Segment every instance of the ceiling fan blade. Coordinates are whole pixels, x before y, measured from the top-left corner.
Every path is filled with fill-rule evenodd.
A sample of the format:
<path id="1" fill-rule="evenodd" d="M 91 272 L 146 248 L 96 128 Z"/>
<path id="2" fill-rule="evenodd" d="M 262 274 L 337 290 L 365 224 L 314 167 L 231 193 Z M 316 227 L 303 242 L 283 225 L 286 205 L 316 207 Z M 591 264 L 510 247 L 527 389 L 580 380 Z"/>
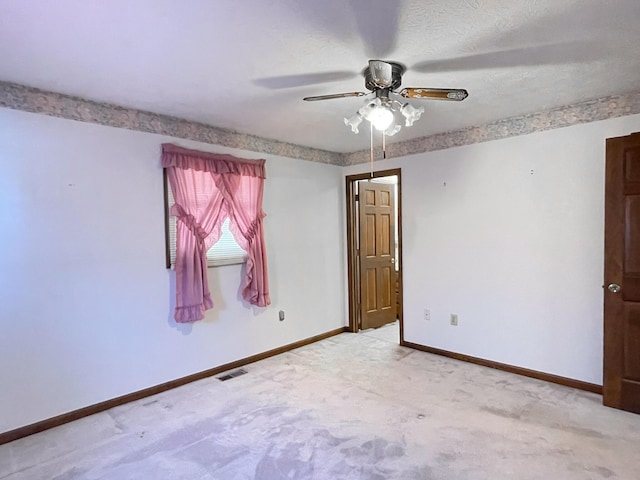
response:
<path id="1" fill-rule="evenodd" d="M 475 70 L 522 67 L 538 67 L 536 66 L 587 62 L 600 59 L 611 53 L 611 47 L 607 45 L 584 42 L 577 42 L 573 41 L 518 48 L 474 54 L 453 58 L 420 62 L 410 67 L 412 71 L 429 73 L 442 72 L 470 71 Z"/>
<path id="2" fill-rule="evenodd" d="M 461 101 L 468 97 L 468 92 L 463 89 L 451 89 L 429 88 L 403 88 L 398 94 L 405 98 L 418 99 L 433 99 L 453 101 Z"/>
<path id="3" fill-rule="evenodd" d="M 272 89 L 282 89 L 289 88 L 312 85 L 350 79 L 359 75 L 355 72 L 351 71 L 331 71 L 333 72 L 312 73 L 308 74 L 289 75 L 253 79 L 252 84 L 265 88 Z"/>
<path id="4" fill-rule="evenodd" d="M 333 94 L 328 95 L 312 96 L 303 98 L 303 100 L 308 101 L 315 101 L 333 99 L 349 97 L 359 97 L 367 95 L 366 93 L 362 92 L 351 92 L 347 93 Z"/>
<path id="5" fill-rule="evenodd" d="M 390 56 L 396 50 L 399 24 L 402 13 L 404 2 L 384 0 L 343 0 L 352 12 L 355 22 L 356 31 L 360 36 L 366 55 L 372 58 L 382 58 Z"/>

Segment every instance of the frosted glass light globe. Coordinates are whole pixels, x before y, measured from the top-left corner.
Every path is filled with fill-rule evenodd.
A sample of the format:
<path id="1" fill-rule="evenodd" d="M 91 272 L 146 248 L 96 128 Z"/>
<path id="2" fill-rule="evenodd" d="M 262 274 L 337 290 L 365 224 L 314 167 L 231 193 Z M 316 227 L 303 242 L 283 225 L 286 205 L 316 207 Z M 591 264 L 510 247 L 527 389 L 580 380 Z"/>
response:
<path id="1" fill-rule="evenodd" d="M 352 130 L 352 132 L 357 134 L 359 131 L 358 127 L 361 123 L 363 121 L 363 117 L 358 113 L 355 114 L 349 118 L 344 118 L 344 121 L 345 125 L 350 126 Z"/>
<path id="2" fill-rule="evenodd" d="M 376 129 L 380 131 L 384 131 L 390 126 L 394 119 L 393 113 L 387 107 L 381 106 L 377 106 L 370 112 L 367 118 Z"/>

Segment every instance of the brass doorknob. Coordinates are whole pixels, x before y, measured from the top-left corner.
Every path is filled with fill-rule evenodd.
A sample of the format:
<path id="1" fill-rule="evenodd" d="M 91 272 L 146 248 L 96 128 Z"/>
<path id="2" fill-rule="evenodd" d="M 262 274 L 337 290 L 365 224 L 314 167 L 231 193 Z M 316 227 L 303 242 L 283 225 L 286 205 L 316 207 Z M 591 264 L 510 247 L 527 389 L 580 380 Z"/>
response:
<path id="1" fill-rule="evenodd" d="M 611 293 L 616 293 L 620 292 L 621 288 L 620 285 L 614 283 L 610 283 L 608 287 L 609 291 L 613 292 Z"/>

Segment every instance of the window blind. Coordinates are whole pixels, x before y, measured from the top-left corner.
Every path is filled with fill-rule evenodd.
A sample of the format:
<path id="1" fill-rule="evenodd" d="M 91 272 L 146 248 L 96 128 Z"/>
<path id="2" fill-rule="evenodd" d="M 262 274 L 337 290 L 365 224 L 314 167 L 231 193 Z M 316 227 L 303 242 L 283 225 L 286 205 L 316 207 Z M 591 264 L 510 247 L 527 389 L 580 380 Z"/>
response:
<path id="1" fill-rule="evenodd" d="M 207 252 L 207 262 L 208 266 L 215 266 L 244 263 L 247 255 L 245 251 L 239 246 L 229 228 L 229 219 L 227 216 L 222 225 L 222 233 L 220 238 Z M 176 251 L 176 217 L 169 215 L 168 220 L 168 243 L 170 263 L 172 267 L 175 265 Z M 166 195 L 169 211 L 175 202 L 170 186 L 167 183 L 167 195 Z"/>

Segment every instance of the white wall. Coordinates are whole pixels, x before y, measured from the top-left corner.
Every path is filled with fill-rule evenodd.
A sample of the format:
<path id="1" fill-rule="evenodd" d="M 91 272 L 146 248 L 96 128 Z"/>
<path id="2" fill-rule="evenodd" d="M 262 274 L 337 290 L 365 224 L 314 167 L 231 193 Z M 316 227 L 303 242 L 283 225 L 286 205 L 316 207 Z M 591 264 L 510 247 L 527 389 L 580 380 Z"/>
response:
<path id="1" fill-rule="evenodd" d="M 402 171 L 403 219 L 404 311 L 405 340 L 421 344 L 598 384 L 602 383 L 603 230 L 605 139 L 640 130 L 640 114 L 512 138 L 378 162 L 374 165 L 377 170 L 400 167 Z M 367 171 L 368 164 L 346 168 L 347 175 Z M 459 327 L 449 326 L 450 313 L 459 314 Z M 425 307 L 431 309 L 431 322 L 422 319 Z"/>
<path id="2" fill-rule="evenodd" d="M 342 168 L 244 151 L 4 109 L 0 109 L 0 217 L 3 223 L 0 244 L 0 433 L 11 429 L 242 358 L 344 326 Z M 208 269 L 215 307 L 204 320 L 191 325 L 177 325 L 173 320 L 173 273 L 165 269 L 163 194 L 159 144 L 170 140 L 183 146 L 251 158 L 268 158 L 264 204 L 272 305 L 262 310 L 239 301 L 240 265 Z M 280 308 L 286 312 L 285 322 L 277 321 Z"/>

